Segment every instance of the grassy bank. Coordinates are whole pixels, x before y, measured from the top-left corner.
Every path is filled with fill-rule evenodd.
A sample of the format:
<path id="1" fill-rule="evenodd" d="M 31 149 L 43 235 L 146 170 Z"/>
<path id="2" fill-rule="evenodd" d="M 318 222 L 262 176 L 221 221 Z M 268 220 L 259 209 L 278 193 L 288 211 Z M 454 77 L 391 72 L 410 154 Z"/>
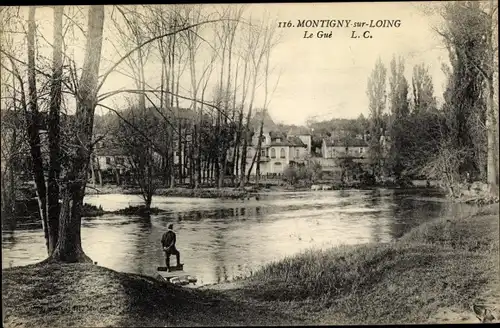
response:
<path id="1" fill-rule="evenodd" d="M 109 326 L 118 327 L 123 326 L 134 327 L 149 326 L 236 325 L 294 323 L 294 318 L 286 318 L 263 306 L 251 307 L 246 303 L 231 300 L 219 292 L 198 290 L 174 286 L 149 277 L 118 272 L 90 264 L 69 264 L 65 265 L 34 265 L 3 270 L 3 309 L 5 317 L 4 327 L 102 327 Z"/>
<path id="2" fill-rule="evenodd" d="M 267 304 L 273 308 L 301 315 L 308 323 L 331 324 L 369 324 L 449 322 L 478 322 L 471 309 L 472 303 L 485 303 L 492 304 L 500 309 L 498 286 L 499 279 L 498 251 L 499 247 L 498 208 L 498 203 L 474 214 L 451 220 L 442 219 L 429 222 L 411 231 L 398 241 L 393 243 L 364 245 L 353 247 L 341 247 L 323 251 L 308 252 L 267 265 L 250 278 L 225 291 L 235 299 L 248 299 L 257 304 Z M 439 317 L 444 311 L 447 315 Z"/>
<path id="3" fill-rule="evenodd" d="M 204 198 L 216 198 L 235 199 L 239 199 L 244 198 L 249 196 L 249 192 L 246 190 L 241 190 L 229 187 L 221 188 L 220 189 L 214 188 L 196 188 L 198 189 L 184 188 L 177 187 L 175 188 L 171 188 L 158 190 L 157 195 L 176 197 Z"/>
<path id="4" fill-rule="evenodd" d="M 53 327 L 74 326 L 149 326 L 182 325 L 225 325 L 350 324 L 374 324 L 452 322 L 478 322 L 471 309 L 472 304 L 482 303 L 494 308 L 493 314 L 498 318 L 500 305 L 498 249 L 499 245 L 498 208 L 497 204 L 453 220 L 439 219 L 423 224 L 392 243 L 340 247 L 322 251 L 311 251 L 264 266 L 251 277 L 228 285 L 218 285 L 195 290 L 170 285 L 152 278 L 118 272 L 93 265 L 36 265 L 3 270 L 3 296 L 6 315 L 5 326 L 49 326 Z"/>
<path id="5" fill-rule="evenodd" d="M 195 189 L 180 187 L 175 187 L 173 188 L 161 188 L 156 191 L 155 195 L 174 197 L 205 198 L 218 198 L 239 199 L 248 197 L 250 191 L 237 189 L 230 187 L 226 187 L 218 189 L 216 188 L 206 188 L 206 187 Z M 106 186 L 93 187 L 89 187 L 85 190 L 87 195 L 107 194 L 129 194 L 140 195 L 141 193 L 140 189 L 136 188 L 126 188 L 119 186 L 104 185 Z"/>

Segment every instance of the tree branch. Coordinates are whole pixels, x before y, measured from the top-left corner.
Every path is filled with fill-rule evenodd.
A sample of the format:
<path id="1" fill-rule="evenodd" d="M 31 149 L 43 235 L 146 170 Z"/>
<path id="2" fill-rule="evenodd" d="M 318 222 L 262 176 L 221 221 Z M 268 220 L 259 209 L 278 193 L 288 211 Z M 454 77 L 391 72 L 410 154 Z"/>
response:
<path id="1" fill-rule="evenodd" d="M 217 22 L 222 20 L 218 19 L 216 20 L 211 20 L 198 23 L 187 26 L 172 32 L 170 32 L 148 39 L 132 49 L 128 52 L 114 64 L 111 68 L 107 70 L 102 79 L 96 90 L 97 93 L 102 87 L 107 78 L 114 70 L 118 66 L 132 54 L 139 49 L 148 44 L 162 38 L 170 36 L 197 26 Z"/>

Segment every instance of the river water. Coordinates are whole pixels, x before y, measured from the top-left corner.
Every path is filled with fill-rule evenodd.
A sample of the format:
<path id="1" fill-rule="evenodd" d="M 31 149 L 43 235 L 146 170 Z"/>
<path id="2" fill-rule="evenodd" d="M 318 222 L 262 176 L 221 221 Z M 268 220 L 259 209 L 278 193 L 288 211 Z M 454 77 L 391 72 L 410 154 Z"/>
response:
<path id="1" fill-rule="evenodd" d="M 398 238 L 411 228 L 436 217 L 457 215 L 460 210 L 459 205 L 450 203 L 434 192 L 422 189 L 400 190 L 377 189 L 368 191 L 277 192 L 261 195 L 259 199 L 239 200 L 201 199 L 170 197 L 154 197 L 153 206 L 169 211 L 164 214 L 153 216 L 149 219 L 117 215 L 107 215 L 95 218 L 84 218 L 82 225 L 82 244 L 85 252 L 100 265 L 120 271 L 156 276 L 156 266 L 164 266 L 164 259 L 160 239 L 168 224 L 174 222 L 174 229 L 177 233 L 177 243 L 185 271 L 198 276 L 198 285 L 227 281 L 254 271 L 264 264 L 313 248 L 325 248 L 341 244 L 357 244 L 373 242 L 388 242 Z M 46 257 L 43 233 L 40 225 L 18 225 L 17 227 L 2 231 L 2 267 L 19 266 L 38 262 Z M 100 205 L 106 210 L 114 210 L 141 203 L 141 196 L 111 194 L 85 197 L 85 203 Z M 175 255 L 170 263 L 175 265 Z"/>

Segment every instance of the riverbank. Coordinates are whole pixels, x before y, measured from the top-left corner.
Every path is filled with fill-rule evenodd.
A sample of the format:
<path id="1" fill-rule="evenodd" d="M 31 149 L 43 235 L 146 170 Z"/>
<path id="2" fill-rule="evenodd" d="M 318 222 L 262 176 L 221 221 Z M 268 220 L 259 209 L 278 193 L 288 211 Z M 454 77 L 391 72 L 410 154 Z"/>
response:
<path id="1" fill-rule="evenodd" d="M 219 188 L 221 189 L 213 188 L 208 188 L 204 187 L 195 189 L 182 187 L 176 187 L 172 188 L 161 188 L 156 190 L 155 195 L 162 196 L 177 197 L 200 198 L 216 198 L 237 199 L 247 198 L 251 191 L 247 189 L 243 190 L 229 187 Z M 127 194 L 140 195 L 141 193 L 140 189 L 131 187 L 127 188 L 121 186 L 109 185 L 103 185 L 105 186 L 91 187 L 87 187 L 86 191 L 86 195 L 113 194 Z"/>
<path id="2" fill-rule="evenodd" d="M 3 270 L 3 298 L 6 311 L 5 326 L 119 326 L 214 325 L 358 324 L 478 322 L 470 307 L 475 303 L 495 304 L 499 300 L 498 283 L 499 274 L 498 267 L 498 203 L 450 220 L 440 219 L 426 223 L 409 232 L 396 242 L 334 248 L 323 251 L 311 251 L 267 265 L 248 278 L 229 284 L 222 284 L 194 290 L 170 285 L 152 278 L 119 272 L 93 265 L 71 264 L 56 266 L 34 265 Z M 494 311 L 494 315 L 498 318 L 500 314 Z"/>
<path id="3" fill-rule="evenodd" d="M 275 309 L 299 315 L 310 324 L 387 324 L 479 322 L 472 310 L 472 304 L 487 304 L 496 318 L 500 318 L 499 259 L 498 203 L 480 209 L 476 212 L 451 220 L 439 219 L 426 223 L 404 235 L 400 240 L 392 243 L 341 247 L 323 251 L 308 252 L 267 265 L 251 277 L 241 281 L 206 287 L 222 291 L 233 299 L 245 299 L 257 304 L 266 304 Z"/>
<path id="4" fill-rule="evenodd" d="M 312 186 L 305 186 L 299 185 L 295 186 L 284 184 L 262 184 L 258 186 L 249 183 L 245 188 L 229 187 L 216 188 L 212 187 L 202 187 L 195 189 L 186 187 L 160 188 L 156 190 L 155 195 L 174 197 L 201 198 L 209 198 L 242 199 L 251 197 L 255 197 L 257 193 L 280 192 L 296 192 L 330 190 L 342 190 L 355 189 L 366 190 L 379 188 L 398 189 L 398 186 L 385 184 L 370 186 L 357 183 L 346 184 L 334 183 L 324 183 L 313 184 Z M 96 187 L 88 186 L 86 190 L 86 195 L 113 194 L 126 194 L 141 195 L 140 189 L 135 187 L 127 187 L 112 185 L 105 185 Z M 419 186 L 407 187 L 410 188 L 421 189 L 425 187 Z"/>

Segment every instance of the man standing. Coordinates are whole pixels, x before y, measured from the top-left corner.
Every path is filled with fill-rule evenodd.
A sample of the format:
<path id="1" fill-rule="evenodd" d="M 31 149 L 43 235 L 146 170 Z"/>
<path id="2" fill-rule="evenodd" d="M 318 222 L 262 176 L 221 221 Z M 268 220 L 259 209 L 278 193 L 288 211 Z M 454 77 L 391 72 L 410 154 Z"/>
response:
<path id="1" fill-rule="evenodd" d="M 161 240 L 162 246 L 166 256 L 166 265 L 167 269 L 170 269 L 170 255 L 175 255 L 176 257 L 177 263 L 177 267 L 179 267 L 183 264 L 180 263 L 180 254 L 178 250 L 177 250 L 175 246 L 176 240 L 176 235 L 174 231 L 173 230 L 173 224 L 169 224 L 167 232 L 164 233 Z"/>

